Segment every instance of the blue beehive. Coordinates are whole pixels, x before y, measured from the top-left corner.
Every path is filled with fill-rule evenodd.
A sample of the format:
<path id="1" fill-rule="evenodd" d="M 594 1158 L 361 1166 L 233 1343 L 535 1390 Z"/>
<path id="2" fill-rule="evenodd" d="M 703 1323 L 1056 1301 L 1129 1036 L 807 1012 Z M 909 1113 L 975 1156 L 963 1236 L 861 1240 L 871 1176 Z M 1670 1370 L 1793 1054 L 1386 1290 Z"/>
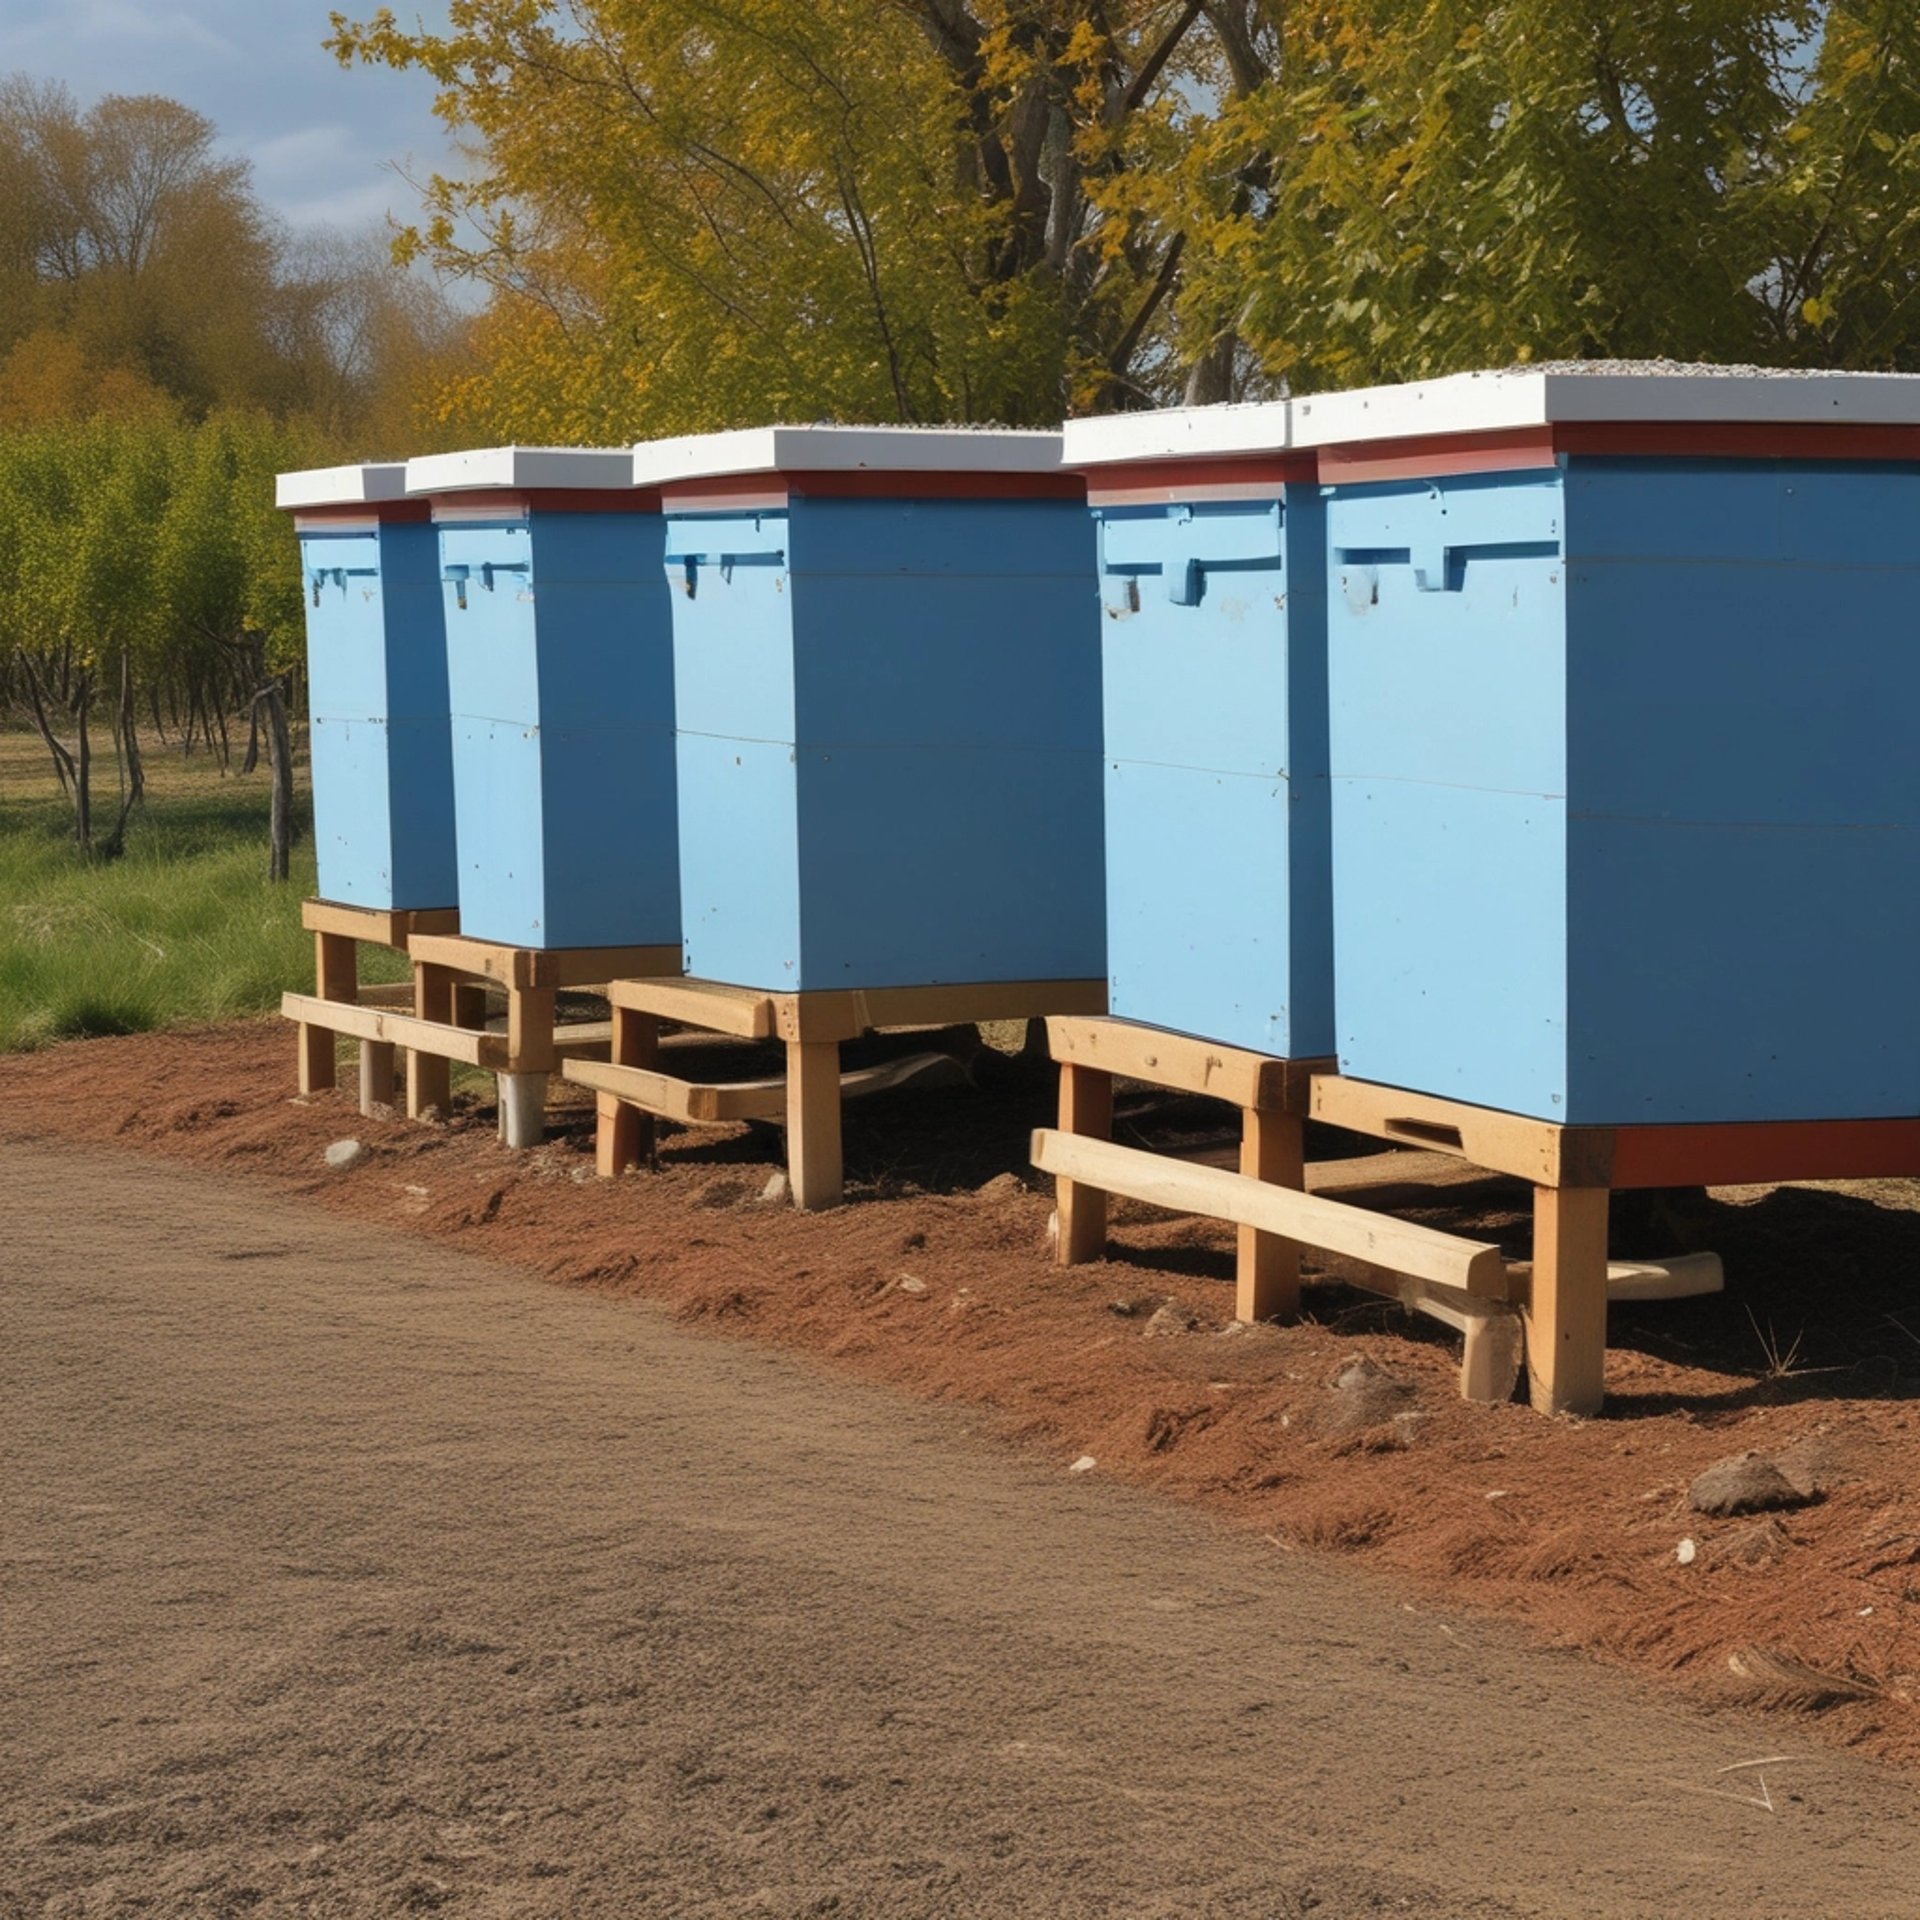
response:
<path id="1" fill-rule="evenodd" d="M 1198 409 L 1068 423 L 1065 460 L 1086 473 L 1100 544 L 1105 734 L 1110 1011 L 1116 1016 L 1282 1057 L 1312 1057 L 1333 1052 L 1325 673 L 1325 558 L 1322 513 L 1312 463 L 1289 455 L 1287 407 L 1278 405 Z"/>
<path id="2" fill-rule="evenodd" d="M 1093 540 L 1079 486 L 1058 471 L 1058 435 L 812 427 L 721 434 L 636 448 L 635 480 L 663 485 L 674 630 L 686 964 L 695 976 L 777 991 L 1098 978 L 1103 972 L 1098 670 Z"/>
<path id="3" fill-rule="evenodd" d="M 390 462 L 283 474 L 277 478 L 276 504 L 295 513 L 306 599 L 311 766 L 320 895 L 333 902 L 381 910 L 445 909 L 457 896 L 447 674 L 434 535 L 423 506 L 405 499 L 404 465 Z"/>
<path id="4" fill-rule="evenodd" d="M 1552 372 L 1477 376 L 1295 403 L 1295 440 L 1320 444 L 1327 491 L 1337 999 L 1342 1069 L 1357 1077 L 1558 1121 L 1600 1125 L 1872 1118 L 1920 1113 L 1920 764 L 1913 724 L 1920 686 L 1920 380 L 1887 376 L 1693 377 Z"/>
<path id="5" fill-rule="evenodd" d="M 438 539 L 438 589 L 446 630 L 462 934 L 535 949 L 673 944 L 680 938 L 673 757 L 671 641 L 658 495 L 633 488 L 628 454 L 590 450 L 502 448 L 414 459 L 407 467 L 409 493 L 429 498 Z"/>

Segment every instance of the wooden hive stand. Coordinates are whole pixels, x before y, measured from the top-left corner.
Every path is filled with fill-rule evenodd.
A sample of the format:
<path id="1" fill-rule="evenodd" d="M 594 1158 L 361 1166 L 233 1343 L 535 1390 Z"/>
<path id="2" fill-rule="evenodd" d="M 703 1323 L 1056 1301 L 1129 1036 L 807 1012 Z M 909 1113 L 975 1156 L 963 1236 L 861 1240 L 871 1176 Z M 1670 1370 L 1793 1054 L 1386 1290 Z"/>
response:
<path id="1" fill-rule="evenodd" d="M 1106 1243 L 1109 1194 L 1227 1221 L 1237 1225 L 1236 1318 L 1248 1322 L 1295 1317 L 1301 1300 L 1300 1249 L 1309 1245 L 1362 1262 L 1363 1283 L 1451 1326 L 1464 1337 L 1460 1390 L 1468 1399 L 1497 1400 L 1511 1395 L 1520 1362 L 1520 1327 L 1507 1299 L 1507 1266 L 1500 1249 L 1307 1192 L 1304 1128 L 1313 1088 L 1331 1061 L 1282 1059 L 1111 1018 L 1049 1020 L 1049 1045 L 1061 1072 L 1059 1128 L 1034 1134 L 1033 1163 L 1057 1178 L 1056 1261 L 1069 1266 L 1102 1257 Z M 1119 1145 L 1110 1140 L 1115 1078 L 1216 1098 L 1242 1111 L 1239 1173 Z"/>
<path id="2" fill-rule="evenodd" d="M 1246 1321 L 1288 1317 L 1299 1309 L 1301 1247 L 1319 1248 L 1360 1264 L 1348 1277 L 1462 1333 L 1461 1394 L 1498 1402 L 1511 1397 L 1525 1352 L 1532 1405 L 1547 1412 L 1595 1413 L 1602 1402 L 1608 1298 L 1671 1298 L 1721 1289 L 1719 1257 L 1695 1253 L 1657 1262 L 1609 1261 L 1605 1242 L 1609 1189 L 1883 1175 L 1920 1170 L 1920 1121 L 1829 1123 L 1817 1126 L 1572 1128 L 1342 1078 L 1327 1061 L 1287 1061 L 1112 1019 L 1054 1019 L 1047 1023 L 1052 1054 L 1061 1067 L 1060 1128 L 1034 1134 L 1033 1163 L 1057 1177 L 1057 1263 L 1075 1265 L 1102 1256 L 1110 1193 L 1239 1226 L 1236 1315 Z M 1353 1191 L 1428 1187 L 1451 1160 L 1530 1182 L 1536 1203 L 1534 1261 L 1509 1263 L 1498 1246 L 1429 1228 L 1308 1189 L 1310 1184 Z M 1243 1111 L 1239 1173 L 1112 1143 L 1112 1084 L 1116 1077 L 1220 1099 Z M 1302 1147 L 1307 1117 L 1419 1151 L 1425 1170 L 1400 1169 L 1404 1155 L 1307 1168 Z"/>
<path id="3" fill-rule="evenodd" d="M 1534 1190 L 1534 1259 L 1509 1271 L 1510 1296 L 1525 1322 L 1530 1401 L 1540 1411 L 1593 1414 L 1604 1402 L 1607 1300 L 1636 1290 L 1635 1269 L 1607 1260 L 1609 1199 L 1614 1189 L 1760 1184 L 1819 1179 L 1920 1176 L 1920 1118 L 1794 1123 L 1568 1126 L 1326 1073 L 1311 1083 L 1312 1118 L 1405 1145 L 1440 1152 L 1529 1182 Z"/>
<path id="4" fill-rule="evenodd" d="M 359 978 L 359 947 L 365 943 L 405 954 L 417 934 L 450 934 L 459 924 L 456 908 L 419 910 L 377 909 L 308 898 L 301 906 L 302 926 L 314 935 L 315 987 L 313 995 L 284 994 L 281 1011 L 297 1023 L 297 1084 L 302 1095 L 331 1089 L 337 1085 L 336 1036 L 345 1033 L 360 1039 L 359 1090 L 361 1112 L 394 1102 L 396 1068 L 394 1045 L 365 1031 L 367 1019 L 409 1006 L 413 989 L 407 984 L 362 987 Z"/>
<path id="5" fill-rule="evenodd" d="M 571 1059 L 564 1077 L 597 1093 L 599 1172 L 612 1177 L 645 1156 L 654 1117 L 698 1125 L 747 1120 L 784 1121 L 790 1190 L 795 1206 L 810 1210 L 836 1206 L 843 1196 L 842 1103 L 845 1098 L 895 1088 L 926 1076 L 930 1055 L 841 1074 L 840 1045 L 870 1031 L 1028 1018 L 1104 1005 L 1105 981 L 967 984 L 860 990 L 773 992 L 684 978 L 622 978 L 607 988 L 613 1011 L 612 1057 L 606 1064 Z M 671 1076 L 659 1068 L 659 1033 L 663 1020 L 708 1033 L 784 1042 L 788 1069 L 781 1079 L 702 1085 Z"/>
<path id="6" fill-rule="evenodd" d="M 564 1058 L 609 1049 L 612 1032 L 610 1022 L 556 1023 L 556 997 L 561 989 L 601 989 L 617 974 L 669 965 L 678 960 L 678 947 L 652 946 L 539 950 L 486 941 L 441 929 L 412 931 L 405 943 L 412 965 L 411 1009 L 329 993 L 324 961 L 319 995 L 283 995 L 282 1012 L 302 1025 L 302 1090 L 307 1090 L 309 1047 L 323 1045 L 330 1060 L 334 1033 L 344 1033 L 361 1041 L 363 1108 L 394 1093 L 396 1048 L 407 1051 L 406 1111 L 413 1119 L 450 1104 L 452 1064 L 457 1061 L 497 1075 L 501 1136 L 511 1147 L 535 1146 L 544 1136 L 548 1079 Z M 506 1017 L 488 1022 L 484 995 L 490 983 L 505 993 Z M 311 1044 L 304 1035 L 323 1032 L 323 1042 Z"/>

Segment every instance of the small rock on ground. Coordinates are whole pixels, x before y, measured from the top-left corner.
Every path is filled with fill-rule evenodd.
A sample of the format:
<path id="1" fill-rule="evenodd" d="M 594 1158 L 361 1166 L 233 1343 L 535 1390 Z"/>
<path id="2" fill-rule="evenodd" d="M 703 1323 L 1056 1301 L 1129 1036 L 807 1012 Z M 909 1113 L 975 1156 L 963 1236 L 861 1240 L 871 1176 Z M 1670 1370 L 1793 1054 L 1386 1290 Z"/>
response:
<path id="1" fill-rule="evenodd" d="M 1693 1480 L 1688 1493 L 1688 1504 L 1693 1511 L 1713 1516 L 1730 1516 L 1806 1505 L 1810 1496 L 1797 1489 L 1772 1460 L 1751 1451 L 1715 1463 Z"/>
<path id="2" fill-rule="evenodd" d="M 327 1167 L 336 1170 L 343 1170 L 357 1165 L 369 1157 L 370 1150 L 359 1139 L 347 1138 L 333 1142 L 325 1149 L 324 1158 Z"/>
<path id="3" fill-rule="evenodd" d="M 899 1278 L 897 1285 L 900 1291 L 912 1294 L 924 1294 L 927 1289 L 927 1283 L 918 1277 L 910 1275 L 904 1275 Z"/>
<path id="4" fill-rule="evenodd" d="M 791 1190 L 787 1174 L 783 1170 L 776 1172 L 769 1178 L 759 1196 L 759 1205 L 781 1205 L 788 1202 Z"/>
<path id="5" fill-rule="evenodd" d="M 1411 1384 L 1397 1379 L 1363 1356 L 1345 1363 L 1329 1382 L 1321 1398 L 1318 1423 L 1326 1432 L 1349 1432 L 1388 1423 L 1407 1410 L 1414 1391 Z"/>
<path id="6" fill-rule="evenodd" d="M 1181 1302 L 1170 1299 L 1157 1309 L 1146 1322 L 1143 1333 L 1146 1337 L 1165 1337 L 1184 1334 L 1196 1330 L 1200 1324 L 1200 1317 Z"/>

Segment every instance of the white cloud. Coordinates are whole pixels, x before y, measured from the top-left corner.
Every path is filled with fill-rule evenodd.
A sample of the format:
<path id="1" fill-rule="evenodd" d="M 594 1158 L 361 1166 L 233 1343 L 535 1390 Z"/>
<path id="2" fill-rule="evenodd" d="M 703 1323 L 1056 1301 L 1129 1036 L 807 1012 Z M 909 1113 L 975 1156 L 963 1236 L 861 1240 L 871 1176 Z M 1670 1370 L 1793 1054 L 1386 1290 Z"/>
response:
<path id="1" fill-rule="evenodd" d="M 434 84 L 426 75 L 360 68 L 344 71 L 322 45 L 333 5 L 350 14 L 370 14 L 374 0 L 173 0 L 145 8 L 135 0 L 0 0 L 0 76 L 14 71 L 65 84 L 85 108 L 106 94 L 157 92 L 181 100 L 216 124 L 221 152 L 252 162 L 256 189 L 265 205 L 295 226 L 316 222 L 352 227 L 417 213 L 417 198 L 389 163 L 397 160 L 421 174 L 451 167 L 446 137 L 431 112 Z M 446 26 L 445 0 L 396 7 L 405 21 L 421 13 L 431 28 Z"/>
<path id="2" fill-rule="evenodd" d="M 83 62 L 116 77 L 103 82 L 100 91 L 152 90 L 155 51 L 161 54 L 160 73 L 209 60 L 235 64 L 246 58 L 241 46 L 200 17 L 179 9 L 161 12 L 126 4 L 121 0 L 81 0 L 77 3 L 42 9 L 42 18 L 0 32 L 0 67 L 29 71 L 72 67 L 79 52 Z"/>

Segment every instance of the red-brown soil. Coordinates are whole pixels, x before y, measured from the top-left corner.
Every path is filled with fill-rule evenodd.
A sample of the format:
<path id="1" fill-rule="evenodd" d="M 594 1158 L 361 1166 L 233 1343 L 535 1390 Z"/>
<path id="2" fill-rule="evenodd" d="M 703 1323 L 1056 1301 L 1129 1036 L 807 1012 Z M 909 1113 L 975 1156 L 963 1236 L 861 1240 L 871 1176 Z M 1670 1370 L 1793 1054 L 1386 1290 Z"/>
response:
<path id="1" fill-rule="evenodd" d="M 291 1037 L 277 1022 L 75 1044 L 0 1062 L 0 1139 L 110 1142 L 247 1176 L 262 1192 L 307 1195 L 344 1214 L 532 1267 L 557 1285 L 657 1298 L 684 1321 L 804 1349 L 869 1380 L 984 1410 L 1023 1444 L 1198 1504 L 1286 1550 L 1349 1556 L 1446 1600 L 1514 1616 L 1540 1638 L 1659 1676 L 1698 1698 L 1774 1709 L 1793 1733 L 1920 1765 L 1920 1182 L 1730 1191 L 1655 1206 L 1616 1202 L 1615 1253 L 1656 1255 L 1684 1242 L 1723 1254 L 1730 1280 L 1723 1297 L 1614 1308 L 1607 1414 L 1584 1423 L 1459 1402 L 1448 1338 L 1338 1283 L 1310 1290 L 1308 1320 L 1290 1328 L 1230 1329 L 1231 1230 L 1119 1207 L 1110 1261 L 1063 1273 L 1045 1249 L 1051 1198 L 1024 1167 L 1029 1129 L 1046 1122 L 1052 1089 L 1043 1063 L 982 1054 L 972 1087 L 881 1097 L 849 1114 L 849 1205 L 814 1217 L 758 1202 L 778 1159 L 774 1136 L 738 1129 L 668 1135 L 656 1168 L 598 1182 L 586 1109 L 561 1114 L 549 1146 L 521 1155 L 497 1145 L 490 1100 L 465 1093 L 445 1126 L 360 1117 L 346 1093 L 291 1100 Z M 1707 1519 L 1686 1509 L 1687 1484 L 1710 1463 L 1754 1448 L 1817 1490 L 1814 1503 L 1770 1518 Z M 1525 1193 L 1498 1185 L 1431 1192 L 1416 1216 L 1526 1249 Z M 1121 1103 L 1121 1137 L 1191 1144 L 1225 1116 L 1142 1091 Z M 1385 1373 L 1360 1411 L 1329 1382 L 1358 1357 Z M 328 1172 L 322 1149 L 350 1135 L 373 1151 L 349 1171 Z M 1148 1334 L 1149 1318 L 1170 1296 L 1192 1311 L 1190 1331 Z"/>

